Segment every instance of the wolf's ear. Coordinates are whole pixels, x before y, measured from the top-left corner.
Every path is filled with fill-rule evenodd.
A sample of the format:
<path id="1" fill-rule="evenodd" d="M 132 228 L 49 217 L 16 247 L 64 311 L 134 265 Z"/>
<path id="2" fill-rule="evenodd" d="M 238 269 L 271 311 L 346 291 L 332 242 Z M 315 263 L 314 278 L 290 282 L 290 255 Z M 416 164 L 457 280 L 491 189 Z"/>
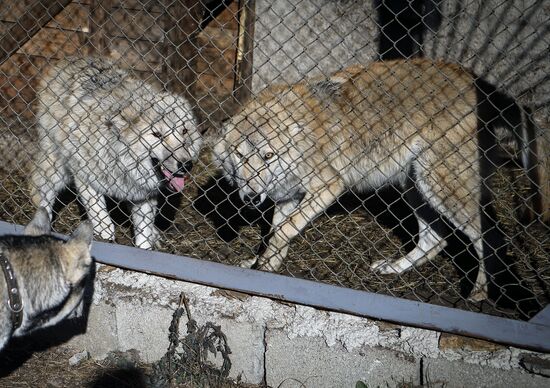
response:
<path id="1" fill-rule="evenodd" d="M 124 71 L 118 68 L 108 61 L 97 58 L 90 58 L 88 62 L 88 67 L 84 70 L 87 77 L 82 81 L 82 87 L 86 90 L 93 93 L 100 91 L 109 92 L 122 82 L 125 75 Z"/>
<path id="2" fill-rule="evenodd" d="M 51 225 L 48 212 L 44 207 L 37 208 L 37 210 L 33 218 L 28 225 L 24 228 L 24 234 L 34 236 L 48 234 L 51 232 Z"/>
<path id="3" fill-rule="evenodd" d="M 311 85 L 311 91 L 319 97 L 327 99 L 331 99 L 340 96 L 341 92 L 341 86 L 346 80 L 342 78 L 338 77 L 333 77 L 331 78 L 322 80 Z"/>
<path id="4" fill-rule="evenodd" d="M 225 135 L 228 132 L 232 117 L 227 117 L 229 118 L 226 118 L 219 123 L 219 127 L 217 129 L 221 136 Z"/>
<path id="5" fill-rule="evenodd" d="M 92 242 L 93 236 L 93 227 L 90 221 L 83 221 L 71 235 L 67 243 L 80 243 L 84 244 L 90 248 Z"/>
<path id="6" fill-rule="evenodd" d="M 93 229 L 92 225 L 89 221 L 85 221 L 73 232 L 65 244 L 65 249 L 63 255 L 61 258 L 68 283 L 75 284 L 79 282 L 89 271 L 90 264 L 92 263 L 92 259 L 90 252 L 93 235 Z"/>

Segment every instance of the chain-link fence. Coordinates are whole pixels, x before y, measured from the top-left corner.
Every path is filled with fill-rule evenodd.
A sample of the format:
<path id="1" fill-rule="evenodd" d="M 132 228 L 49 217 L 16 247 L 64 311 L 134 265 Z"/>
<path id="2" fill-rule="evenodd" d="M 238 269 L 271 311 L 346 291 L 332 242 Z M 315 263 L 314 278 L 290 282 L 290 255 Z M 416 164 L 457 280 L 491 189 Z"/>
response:
<path id="1" fill-rule="evenodd" d="M 243 265 L 362 290 L 512 317 L 530 317 L 548 303 L 550 278 L 549 182 L 550 124 L 549 95 L 550 3 L 546 1 L 397 1 L 307 0 L 297 1 L 117 0 L 43 1 L 5 1 L 0 8 L 0 34 L 1 144 L 5 162 L 0 166 L 0 219 L 25 224 L 39 205 L 51 211 L 56 231 L 70 231 L 82 216 L 91 217 L 98 238 L 236 265 Z"/>

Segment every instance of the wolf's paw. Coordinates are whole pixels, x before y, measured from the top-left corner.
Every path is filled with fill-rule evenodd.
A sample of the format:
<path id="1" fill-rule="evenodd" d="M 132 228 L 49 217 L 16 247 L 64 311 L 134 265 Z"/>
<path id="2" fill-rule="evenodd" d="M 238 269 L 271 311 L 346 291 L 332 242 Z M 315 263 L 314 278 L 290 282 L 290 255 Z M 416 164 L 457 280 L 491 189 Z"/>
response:
<path id="1" fill-rule="evenodd" d="M 253 258 L 253 259 L 244 260 L 239 263 L 239 266 L 243 268 L 251 268 L 256 264 L 257 260 L 257 258 Z"/>
<path id="2" fill-rule="evenodd" d="M 138 242 L 136 240 L 135 246 L 138 248 L 146 250 L 152 250 L 154 246 L 154 244 L 147 240 Z"/>
<path id="3" fill-rule="evenodd" d="M 105 218 L 98 221 L 92 217 L 91 220 L 93 227 L 94 231 L 94 235 L 97 236 L 103 240 L 114 242 L 115 240 L 115 226 L 109 218 Z"/>
<path id="4" fill-rule="evenodd" d="M 167 242 L 161 238 L 158 238 L 153 244 L 153 248 L 156 250 L 162 251 L 166 251 L 167 250 L 169 246 Z"/>
<path id="5" fill-rule="evenodd" d="M 161 242 L 160 233 L 156 227 L 151 228 L 153 229 L 146 230 L 142 233 L 137 233 L 135 237 L 135 246 L 139 248 L 148 250 L 157 249 L 162 249 L 163 242 Z"/>
<path id="6" fill-rule="evenodd" d="M 149 250 L 158 249 L 162 249 L 162 243 L 159 238 L 152 239 L 154 238 L 144 238 L 136 237 L 135 242 L 135 246 L 142 249 Z"/>
<path id="7" fill-rule="evenodd" d="M 113 242 L 115 241 L 115 235 L 114 230 L 112 231 L 105 229 L 103 229 L 94 234 L 104 241 Z"/>
<path id="8" fill-rule="evenodd" d="M 265 261 L 259 262 L 257 269 L 268 272 L 276 272 L 280 269 L 281 265 L 277 265 L 267 260 Z"/>
<path id="9" fill-rule="evenodd" d="M 397 274 L 400 272 L 391 265 L 394 264 L 384 259 L 380 259 L 382 260 L 378 260 L 371 264 L 371 269 L 374 271 L 384 275 L 391 274 Z"/>
<path id="10" fill-rule="evenodd" d="M 485 300 L 488 299 L 488 294 L 486 290 L 482 287 L 481 288 L 477 288 L 473 290 L 468 298 L 469 301 L 474 302 L 480 302 Z"/>

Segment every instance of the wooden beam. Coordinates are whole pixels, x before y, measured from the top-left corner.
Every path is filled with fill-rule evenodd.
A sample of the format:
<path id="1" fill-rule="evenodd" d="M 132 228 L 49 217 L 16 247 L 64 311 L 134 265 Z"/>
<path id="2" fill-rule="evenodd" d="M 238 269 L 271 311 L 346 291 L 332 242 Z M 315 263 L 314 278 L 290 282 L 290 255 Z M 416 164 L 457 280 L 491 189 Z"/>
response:
<path id="1" fill-rule="evenodd" d="M 192 90 L 197 76 L 193 70 L 193 64 L 198 54 L 198 49 L 196 41 L 196 37 L 199 31 L 203 15 L 203 6 L 200 0 L 174 0 L 166 11 L 164 22 L 166 34 L 165 45 L 167 86 L 168 90 L 185 95 L 193 100 Z"/>
<path id="2" fill-rule="evenodd" d="M 43 27 L 58 15 L 72 0 L 37 0 L 33 6 L 29 7 L 23 15 L 13 24 L 7 29 L 0 39 L 0 66 L 5 61 L 28 41 Z"/>
<path id="3" fill-rule="evenodd" d="M 238 23 L 238 34 L 237 49 L 235 65 L 233 95 L 237 102 L 242 104 L 250 97 L 252 84 L 253 62 L 254 35 L 255 15 L 255 0 L 239 0 Z"/>
<path id="4" fill-rule="evenodd" d="M 109 56 L 110 52 L 110 41 L 106 31 L 106 25 L 110 18 L 110 15 L 112 11 L 114 0 L 93 0 L 90 7 L 90 15 L 89 26 L 90 34 L 87 43 L 88 48 L 90 52 L 100 56 Z"/>

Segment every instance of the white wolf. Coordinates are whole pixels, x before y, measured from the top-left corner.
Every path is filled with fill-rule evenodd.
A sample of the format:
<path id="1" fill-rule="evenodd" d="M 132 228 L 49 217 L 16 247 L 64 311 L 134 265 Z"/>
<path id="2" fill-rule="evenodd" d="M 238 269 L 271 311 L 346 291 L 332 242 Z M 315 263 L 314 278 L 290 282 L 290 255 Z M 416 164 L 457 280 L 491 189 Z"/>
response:
<path id="1" fill-rule="evenodd" d="M 159 233 L 154 226 L 158 190 L 161 185 L 167 185 L 174 191 L 182 190 L 193 162 L 198 156 L 202 141 L 190 104 L 184 97 L 165 92 L 117 67 L 111 61 L 95 58 L 76 58 L 62 61 L 48 69 L 41 80 L 38 94 L 37 125 L 40 146 L 32 176 L 33 201 L 35 205 L 45 207 L 51 218 L 53 203 L 59 191 L 72 180 L 94 228 L 94 233 L 105 240 L 114 240 L 114 225 L 107 211 L 104 195 L 131 202 L 135 245 L 150 250 L 158 240 Z"/>

